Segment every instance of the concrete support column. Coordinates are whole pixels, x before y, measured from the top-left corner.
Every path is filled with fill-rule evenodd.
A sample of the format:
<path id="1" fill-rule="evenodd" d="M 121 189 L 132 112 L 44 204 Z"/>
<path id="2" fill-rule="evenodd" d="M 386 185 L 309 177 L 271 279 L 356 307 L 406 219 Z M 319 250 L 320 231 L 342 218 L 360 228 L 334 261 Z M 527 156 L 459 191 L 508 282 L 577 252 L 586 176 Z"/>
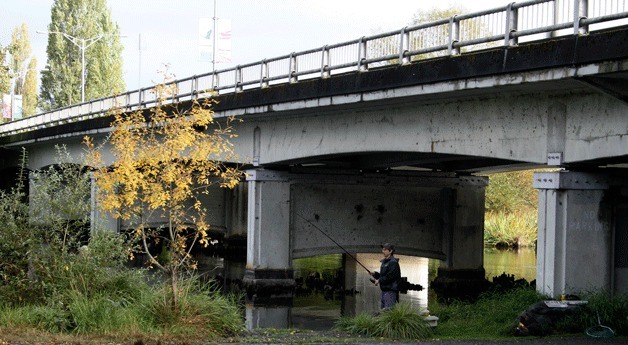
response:
<path id="1" fill-rule="evenodd" d="M 446 255 L 446 260 L 442 261 L 438 271 L 438 276 L 432 284 L 440 298 L 456 297 L 454 298 L 474 297 L 484 290 L 487 283 L 483 266 L 483 241 L 486 179 L 481 177 L 470 177 L 466 178 L 460 178 L 460 182 L 453 188 L 443 188 L 443 251 Z"/>
<path id="2" fill-rule="evenodd" d="M 247 247 L 247 211 L 248 189 L 247 183 L 239 183 L 234 189 L 230 190 L 226 193 L 226 231 L 224 241 L 225 257 L 230 257 L 230 259 L 241 260 L 246 257 Z"/>
<path id="3" fill-rule="evenodd" d="M 264 298 L 291 297 L 295 283 L 291 266 L 290 243 L 290 184 L 286 176 L 278 172 L 257 169 L 247 171 L 248 191 L 248 210 L 247 263 L 244 281 L 250 297 Z"/>
<path id="4" fill-rule="evenodd" d="M 595 290 L 610 290 L 612 286 L 612 217 L 606 196 L 608 185 L 602 175 L 566 171 L 534 173 L 534 186 L 539 192 L 538 240 L 537 245 L 537 291 L 556 297 L 564 293 L 575 294 Z"/>
<path id="5" fill-rule="evenodd" d="M 98 189 L 93 173 L 90 173 L 91 190 L 90 197 L 91 204 L 90 221 L 90 232 L 93 233 L 96 231 L 110 231 L 115 233 L 119 232 L 120 228 L 118 220 L 112 217 L 110 213 L 104 212 L 100 209 L 98 202 Z"/>

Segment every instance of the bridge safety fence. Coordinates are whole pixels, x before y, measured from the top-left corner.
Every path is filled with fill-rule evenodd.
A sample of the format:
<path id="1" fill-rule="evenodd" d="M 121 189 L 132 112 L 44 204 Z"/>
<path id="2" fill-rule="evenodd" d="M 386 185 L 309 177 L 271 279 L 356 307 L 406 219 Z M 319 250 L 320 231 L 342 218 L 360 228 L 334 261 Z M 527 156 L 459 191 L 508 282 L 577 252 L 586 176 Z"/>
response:
<path id="1" fill-rule="evenodd" d="M 515 46 L 521 43 L 567 35 L 585 35 L 592 31 L 626 24 L 628 16 L 627 0 L 529 0 L 473 13 L 403 27 L 399 30 L 361 37 L 353 40 L 294 53 L 172 81 L 166 85 L 175 91 L 168 102 L 177 102 L 207 97 L 208 92 L 223 94 L 287 83 L 296 83 L 300 80 L 315 78 L 326 78 L 332 75 L 351 72 L 360 72 L 392 65 L 405 64 L 424 59 L 463 54 L 468 52 L 502 46 Z M 158 101 L 153 87 L 146 87 L 113 96 L 88 101 L 0 125 L 0 137 L 106 115 L 110 110 L 116 108 L 126 111 L 132 111 L 155 106 Z"/>

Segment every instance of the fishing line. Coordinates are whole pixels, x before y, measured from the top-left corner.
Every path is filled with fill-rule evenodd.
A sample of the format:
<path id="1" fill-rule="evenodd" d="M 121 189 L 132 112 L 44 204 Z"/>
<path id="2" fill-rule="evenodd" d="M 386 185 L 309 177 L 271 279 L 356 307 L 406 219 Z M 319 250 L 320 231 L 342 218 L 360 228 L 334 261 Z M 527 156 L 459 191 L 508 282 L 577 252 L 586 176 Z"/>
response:
<path id="1" fill-rule="evenodd" d="M 296 215 L 304 220 L 324 235 L 328 238 L 341 249 L 354 260 L 361 266 L 370 274 L 372 275 L 372 272 L 367 268 L 355 257 L 331 237 L 321 229 L 309 220 L 299 214 L 295 212 Z"/>

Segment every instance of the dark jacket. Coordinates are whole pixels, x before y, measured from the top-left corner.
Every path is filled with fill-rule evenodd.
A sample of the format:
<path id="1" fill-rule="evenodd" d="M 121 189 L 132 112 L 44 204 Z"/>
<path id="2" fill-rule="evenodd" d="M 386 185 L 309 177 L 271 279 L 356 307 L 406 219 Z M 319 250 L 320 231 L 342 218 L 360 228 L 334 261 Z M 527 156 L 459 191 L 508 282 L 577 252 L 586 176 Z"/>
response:
<path id="1" fill-rule="evenodd" d="M 381 260 L 379 283 L 380 289 L 383 291 L 398 291 L 399 281 L 401 277 L 401 273 L 399 264 L 397 259 L 392 255 L 387 259 L 385 258 Z"/>

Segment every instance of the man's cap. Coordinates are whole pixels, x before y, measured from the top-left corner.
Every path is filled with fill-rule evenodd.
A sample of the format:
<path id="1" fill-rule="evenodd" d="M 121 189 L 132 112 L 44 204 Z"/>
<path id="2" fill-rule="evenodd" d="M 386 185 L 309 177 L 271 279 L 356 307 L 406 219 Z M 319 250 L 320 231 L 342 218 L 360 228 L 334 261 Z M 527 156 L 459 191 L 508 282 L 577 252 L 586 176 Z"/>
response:
<path id="1" fill-rule="evenodd" d="M 394 245 L 393 245 L 389 243 L 385 243 L 381 245 L 381 248 L 389 250 L 394 252 L 395 250 L 395 249 Z"/>

